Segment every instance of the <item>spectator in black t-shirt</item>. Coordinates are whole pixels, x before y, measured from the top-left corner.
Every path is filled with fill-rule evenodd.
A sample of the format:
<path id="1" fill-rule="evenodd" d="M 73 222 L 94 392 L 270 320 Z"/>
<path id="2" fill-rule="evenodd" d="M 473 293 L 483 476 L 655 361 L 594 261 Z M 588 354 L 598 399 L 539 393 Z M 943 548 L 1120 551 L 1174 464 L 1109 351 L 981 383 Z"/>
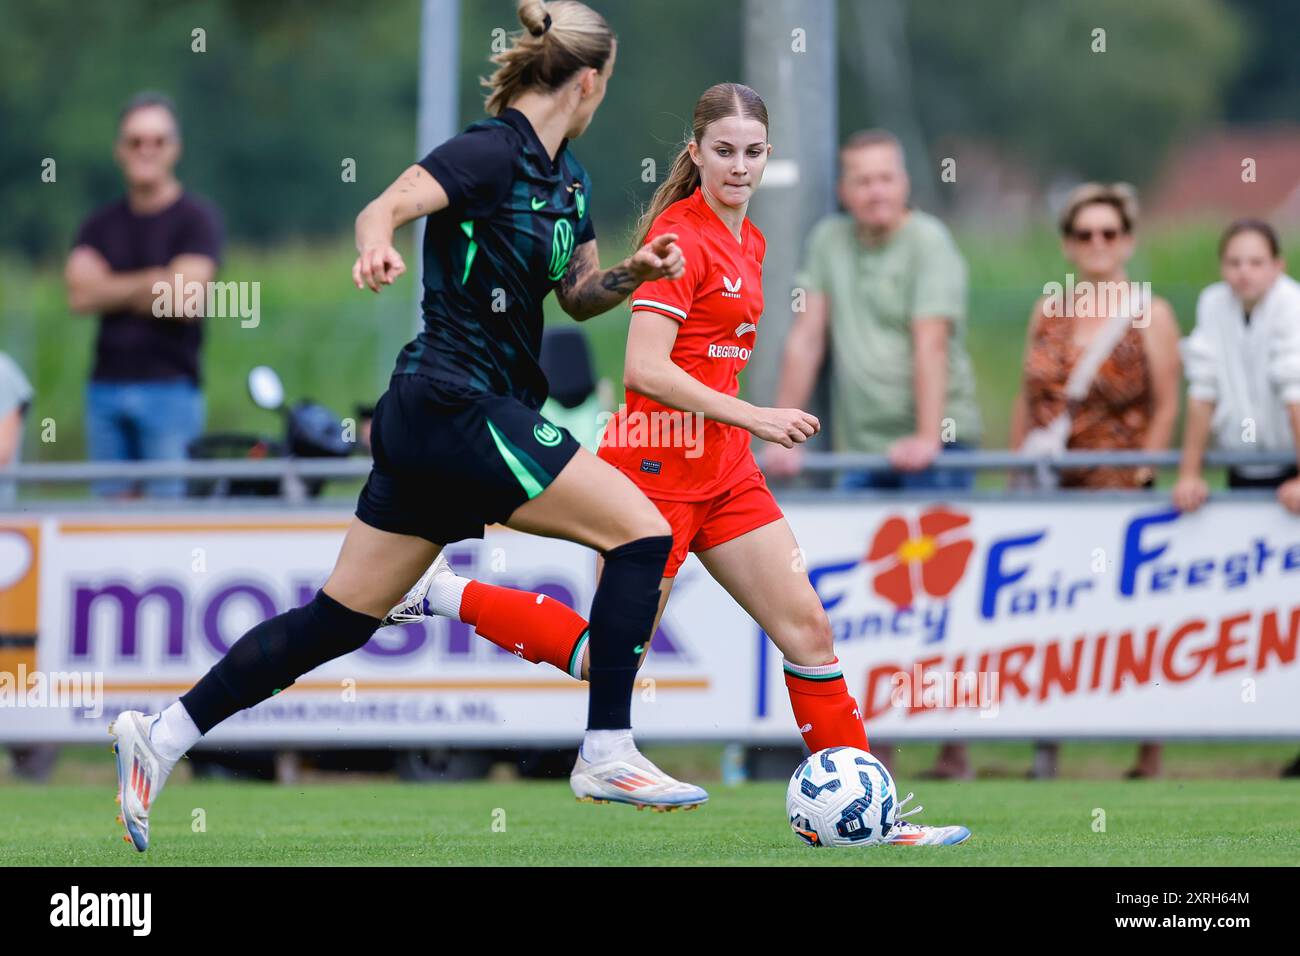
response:
<path id="1" fill-rule="evenodd" d="M 97 460 L 173 460 L 186 458 L 186 447 L 204 428 L 204 404 L 200 386 L 201 317 L 185 317 L 179 306 L 155 317 L 154 302 L 183 301 L 181 297 L 160 298 L 154 284 L 162 282 L 183 291 L 189 283 L 208 283 L 214 278 L 222 246 L 222 224 L 216 209 L 183 189 L 173 172 L 181 151 L 179 124 L 174 107 L 164 95 L 147 93 L 133 97 L 121 113 L 114 157 L 123 171 L 127 194 L 89 215 L 79 230 L 64 271 L 72 312 L 100 315 L 94 365 L 86 396 L 86 427 L 90 458 Z M 180 496 L 184 482 L 172 479 L 149 482 L 149 494 Z M 134 493 L 126 482 L 97 482 L 97 493 L 118 496 Z"/>

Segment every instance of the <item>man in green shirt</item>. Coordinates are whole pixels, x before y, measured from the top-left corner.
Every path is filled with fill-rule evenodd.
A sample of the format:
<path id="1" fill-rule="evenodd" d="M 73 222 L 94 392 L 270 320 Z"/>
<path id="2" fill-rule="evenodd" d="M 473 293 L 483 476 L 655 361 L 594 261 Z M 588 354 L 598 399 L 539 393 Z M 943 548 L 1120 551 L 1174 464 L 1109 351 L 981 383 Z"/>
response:
<path id="1" fill-rule="evenodd" d="M 937 218 L 907 206 L 910 188 L 901 147 L 892 133 L 870 130 L 851 137 L 840 150 L 839 200 L 847 212 L 825 217 L 810 233 L 805 263 L 795 283 L 804 293 L 803 310 L 797 315 L 786 342 L 776 401 L 777 407 L 806 407 L 830 343 L 831 440 L 834 451 L 887 453 L 893 469 L 846 475 L 846 486 L 902 489 L 970 487 L 972 472 L 930 468 L 940 450 L 978 446 L 980 427 L 971 362 L 963 344 L 966 308 L 966 266 L 949 232 Z M 801 469 L 802 449 L 770 445 L 765 451 L 764 469 L 777 476 L 791 476 Z"/>

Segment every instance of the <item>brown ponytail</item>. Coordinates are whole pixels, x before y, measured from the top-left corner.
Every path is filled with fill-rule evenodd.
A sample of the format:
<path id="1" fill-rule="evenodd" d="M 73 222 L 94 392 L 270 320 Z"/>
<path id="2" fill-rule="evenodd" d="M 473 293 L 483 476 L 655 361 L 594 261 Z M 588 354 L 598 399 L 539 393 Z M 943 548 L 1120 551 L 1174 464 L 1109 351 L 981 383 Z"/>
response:
<path id="1" fill-rule="evenodd" d="M 695 107 L 692 122 L 692 135 L 674 160 L 667 177 L 655 192 L 648 207 L 644 210 L 636 226 L 637 246 L 644 245 L 652 223 L 672 204 L 690 196 L 701 182 L 699 170 L 689 154 L 689 142 L 701 143 L 709 126 L 718 120 L 737 115 L 759 121 L 766 129 L 769 124 L 768 114 L 762 98 L 750 87 L 735 83 L 722 83 L 711 87 L 702 94 Z"/>
<path id="2" fill-rule="evenodd" d="M 547 4 L 539 0 L 519 0 L 517 12 L 524 31 L 513 36 L 510 47 L 490 58 L 497 68 L 492 75 L 480 82 L 491 90 L 486 103 L 486 111 L 495 117 L 526 89 L 554 90 L 562 85 L 579 70 L 585 68 L 603 69 L 612 51 L 615 36 L 602 16 L 577 0 L 553 0 Z"/>

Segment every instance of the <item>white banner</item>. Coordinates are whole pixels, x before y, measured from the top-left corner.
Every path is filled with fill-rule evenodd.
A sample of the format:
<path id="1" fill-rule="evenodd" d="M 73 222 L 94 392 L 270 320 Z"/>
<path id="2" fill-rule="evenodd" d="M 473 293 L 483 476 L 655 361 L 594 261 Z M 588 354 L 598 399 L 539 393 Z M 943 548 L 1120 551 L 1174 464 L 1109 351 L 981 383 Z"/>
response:
<path id="1" fill-rule="evenodd" d="M 808 571 L 828 613 L 846 678 L 873 735 L 889 738 L 1220 736 L 1300 736 L 1300 521 L 1270 502 L 1214 503 L 1197 514 L 1182 516 L 1161 502 L 1073 501 L 791 507 L 789 516 L 806 555 Z M 775 653 L 755 642 L 756 726 L 775 731 L 766 716 L 791 719 Z M 692 623 L 709 612 L 710 601 L 700 600 L 697 611 L 685 600 L 675 609 Z"/>
<path id="2" fill-rule="evenodd" d="M 1215 502 L 1195 516 L 1177 516 L 1164 502 L 1071 501 L 803 503 L 786 509 L 812 580 L 827 608 L 846 678 L 873 735 L 882 738 L 1300 736 L 1300 522 L 1268 502 Z M 330 572 L 348 516 L 294 519 L 197 514 L 125 521 L 71 516 L 0 528 L 0 741 L 98 740 L 110 718 L 123 708 L 156 710 L 183 694 L 253 623 L 308 601 Z M 437 619 L 379 631 L 366 647 L 306 674 L 288 691 L 228 720 L 210 735 L 214 741 L 314 745 L 574 742 L 585 724 L 586 688 L 550 666 L 534 666 L 482 640 L 467 625 Z M 637 688 L 633 716 L 640 739 L 798 742 L 776 649 L 693 557 L 682 570 Z M 543 592 L 585 611 L 592 597 L 594 556 L 578 546 L 492 528 L 485 539 L 452 545 L 448 556 L 461 572 L 494 583 Z"/>

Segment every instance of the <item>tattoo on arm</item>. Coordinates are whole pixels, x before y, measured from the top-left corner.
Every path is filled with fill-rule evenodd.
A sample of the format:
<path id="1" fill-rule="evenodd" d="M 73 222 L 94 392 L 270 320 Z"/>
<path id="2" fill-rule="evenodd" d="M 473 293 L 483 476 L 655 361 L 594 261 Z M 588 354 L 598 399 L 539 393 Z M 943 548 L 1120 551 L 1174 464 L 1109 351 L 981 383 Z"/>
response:
<path id="1" fill-rule="evenodd" d="M 574 317 L 582 316 L 582 289 L 591 270 L 591 261 L 583 251 L 569 260 L 569 266 L 560 279 L 559 298 L 564 310 Z"/>
<path id="2" fill-rule="evenodd" d="M 560 282 L 560 296 L 566 310 L 576 318 L 583 319 L 605 312 L 622 302 L 639 283 L 625 266 L 619 265 L 607 270 L 599 270 L 598 259 L 594 247 L 574 256 L 565 275 Z"/>
<path id="3" fill-rule="evenodd" d="M 619 293 L 625 297 L 639 284 L 631 275 L 628 269 L 622 266 L 616 266 L 606 271 L 601 280 L 602 287 L 609 291 Z"/>
<path id="4" fill-rule="evenodd" d="M 580 254 L 571 261 L 559 284 L 563 299 L 572 299 L 580 286 L 584 283 L 587 275 L 591 268 L 591 264 L 586 255 Z"/>

